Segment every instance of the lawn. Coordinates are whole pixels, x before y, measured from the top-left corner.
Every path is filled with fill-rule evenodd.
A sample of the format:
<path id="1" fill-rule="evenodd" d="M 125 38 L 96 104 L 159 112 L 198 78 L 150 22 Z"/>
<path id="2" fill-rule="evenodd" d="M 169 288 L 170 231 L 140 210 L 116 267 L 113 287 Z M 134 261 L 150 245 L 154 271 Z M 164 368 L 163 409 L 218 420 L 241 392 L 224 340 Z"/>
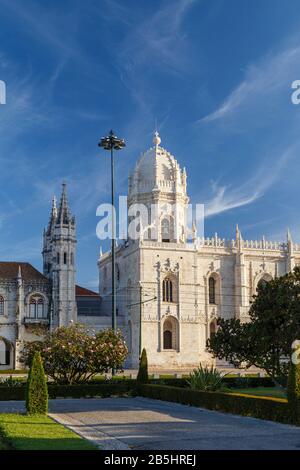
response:
<path id="1" fill-rule="evenodd" d="M 230 393 L 234 393 L 252 395 L 269 397 L 280 398 L 286 398 L 286 396 L 283 390 L 273 387 L 255 387 L 257 388 L 237 389 L 230 389 Z"/>
<path id="2" fill-rule="evenodd" d="M 0 414 L 0 450 L 11 448 L 15 450 L 97 450 L 97 447 L 70 430 L 57 423 L 47 416 L 31 416 L 20 414 Z"/>

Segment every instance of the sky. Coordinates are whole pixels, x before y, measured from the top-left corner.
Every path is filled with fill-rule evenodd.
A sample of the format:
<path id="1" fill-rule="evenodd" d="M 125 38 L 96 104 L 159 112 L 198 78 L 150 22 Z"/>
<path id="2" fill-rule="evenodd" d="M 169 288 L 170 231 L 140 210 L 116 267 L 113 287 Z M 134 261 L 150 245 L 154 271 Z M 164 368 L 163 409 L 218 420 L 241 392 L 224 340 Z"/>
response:
<path id="1" fill-rule="evenodd" d="M 205 203 L 205 236 L 212 236 L 217 232 L 221 238 L 233 239 L 237 222 L 244 239 L 262 239 L 285 241 L 288 226 L 294 241 L 300 242 L 300 107 L 291 102 L 293 80 L 300 80 L 300 8 L 297 0 L 279 0 L 73 0 L 0 0 L 0 79 L 6 83 L 6 105 L 0 105 L 0 260 L 29 261 L 42 270 L 42 232 L 48 222 L 52 197 L 60 195 L 62 181 L 66 181 L 71 210 L 76 215 L 78 236 L 77 279 L 79 284 L 95 289 L 98 283 L 97 264 L 101 242 L 96 238 L 96 207 L 110 198 L 109 156 L 97 146 L 99 139 L 111 129 L 126 140 L 126 148 L 116 155 L 116 178 L 117 194 L 126 195 L 128 175 L 141 153 L 152 145 L 152 134 L 157 125 L 163 144 L 186 169 L 189 195 L 192 203 Z"/>

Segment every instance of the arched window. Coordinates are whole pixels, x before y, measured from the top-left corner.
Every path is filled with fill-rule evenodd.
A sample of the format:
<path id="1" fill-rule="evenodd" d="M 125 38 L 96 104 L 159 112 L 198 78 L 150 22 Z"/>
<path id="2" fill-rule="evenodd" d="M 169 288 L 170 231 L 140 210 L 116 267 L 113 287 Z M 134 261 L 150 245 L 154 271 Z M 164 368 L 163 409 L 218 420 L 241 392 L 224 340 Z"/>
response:
<path id="1" fill-rule="evenodd" d="M 67 254 L 68 253 L 64 252 L 64 263 L 66 266 L 67 262 Z"/>
<path id="2" fill-rule="evenodd" d="M 164 321 L 163 328 L 163 349 L 166 350 L 171 350 L 169 349 L 176 350 L 178 347 L 178 323 L 175 317 L 169 317 Z"/>
<path id="3" fill-rule="evenodd" d="M 5 339 L 0 337 L 0 365 L 10 365 L 11 355 L 11 344 Z"/>
<path id="4" fill-rule="evenodd" d="M 60 264 L 60 253 L 57 253 L 57 264 Z"/>
<path id="5" fill-rule="evenodd" d="M 212 304 L 216 304 L 216 281 L 212 275 L 209 279 L 209 303 Z"/>
<path id="6" fill-rule="evenodd" d="M 259 287 L 264 288 L 272 279 L 271 275 L 267 274 L 266 272 L 261 279 L 259 281 L 257 285 L 257 290 L 258 288 Z"/>
<path id="7" fill-rule="evenodd" d="M 29 308 L 29 317 L 32 318 L 45 318 L 47 317 L 47 313 L 45 305 L 44 300 L 41 296 L 30 297 Z"/>
<path id="8" fill-rule="evenodd" d="M 4 299 L 1 295 L 0 298 L 0 315 L 4 315 Z"/>
<path id="9" fill-rule="evenodd" d="M 172 349 L 172 331 L 168 330 L 165 330 L 163 334 L 163 337 L 164 349 Z"/>
<path id="10" fill-rule="evenodd" d="M 171 279 L 170 278 L 166 278 L 163 282 L 163 301 L 166 302 L 173 302 L 173 284 Z"/>

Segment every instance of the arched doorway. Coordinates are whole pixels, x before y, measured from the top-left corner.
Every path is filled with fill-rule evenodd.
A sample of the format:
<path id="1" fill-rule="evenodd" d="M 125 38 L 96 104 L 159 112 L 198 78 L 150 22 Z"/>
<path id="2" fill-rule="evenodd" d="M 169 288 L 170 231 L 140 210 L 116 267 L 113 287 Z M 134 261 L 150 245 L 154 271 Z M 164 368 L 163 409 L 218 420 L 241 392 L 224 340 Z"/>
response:
<path id="1" fill-rule="evenodd" d="M 7 338 L 0 337 L 0 366 L 8 366 L 12 367 L 13 353 L 13 348 L 11 342 L 6 339 Z"/>
<path id="2" fill-rule="evenodd" d="M 167 317 L 164 322 L 163 325 L 163 349 L 166 350 L 178 350 L 179 342 L 178 338 L 179 336 L 178 320 L 174 317 Z"/>

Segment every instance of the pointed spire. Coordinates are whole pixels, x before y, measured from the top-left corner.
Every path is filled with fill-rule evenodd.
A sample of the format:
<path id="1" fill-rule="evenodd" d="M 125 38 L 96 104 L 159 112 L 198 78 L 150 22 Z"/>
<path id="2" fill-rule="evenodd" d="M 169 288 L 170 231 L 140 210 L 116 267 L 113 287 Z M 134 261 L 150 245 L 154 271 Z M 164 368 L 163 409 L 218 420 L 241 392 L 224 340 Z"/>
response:
<path id="1" fill-rule="evenodd" d="M 291 233 L 289 227 L 287 230 L 287 241 L 288 243 L 292 243 L 292 238 Z"/>
<path id="2" fill-rule="evenodd" d="M 49 235 L 51 232 L 51 230 L 55 223 L 56 223 L 57 215 L 56 197 L 54 195 L 52 201 L 52 206 L 49 221 L 48 228 L 46 232 L 46 235 Z"/>
<path id="3" fill-rule="evenodd" d="M 71 220 L 71 215 L 69 210 L 67 197 L 66 184 L 67 183 L 63 182 L 62 187 L 62 193 L 60 201 L 59 209 L 58 211 L 57 224 L 62 225 L 66 225 L 70 223 L 72 219 Z"/>
<path id="4" fill-rule="evenodd" d="M 99 251 L 100 259 L 103 255 L 102 246 L 100 246 L 100 253 Z"/>
<path id="5" fill-rule="evenodd" d="M 54 194 L 52 201 L 52 208 L 51 215 L 52 213 L 52 218 L 55 219 L 57 218 L 57 204 L 56 197 Z"/>

